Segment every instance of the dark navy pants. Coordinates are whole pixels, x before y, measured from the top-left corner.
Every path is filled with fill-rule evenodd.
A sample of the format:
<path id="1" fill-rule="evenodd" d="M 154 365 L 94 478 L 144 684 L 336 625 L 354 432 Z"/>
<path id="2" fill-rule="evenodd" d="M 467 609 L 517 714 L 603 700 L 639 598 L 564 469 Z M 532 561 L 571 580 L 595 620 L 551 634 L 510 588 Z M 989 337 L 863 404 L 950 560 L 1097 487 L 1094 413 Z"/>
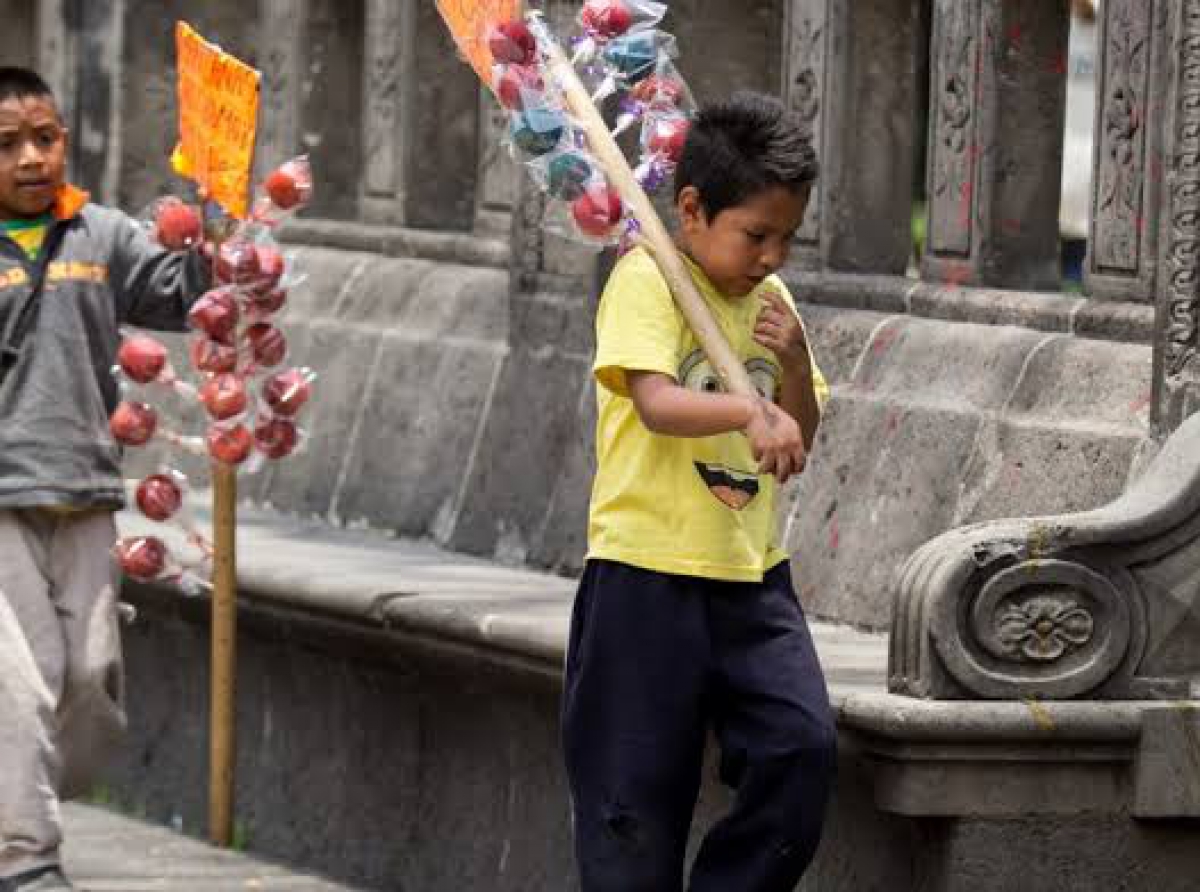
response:
<path id="1" fill-rule="evenodd" d="M 698 792 L 707 730 L 713 728 L 721 749 L 721 778 L 736 790 L 735 806 L 709 831 L 696 857 L 688 888 L 693 892 L 791 892 L 815 853 L 834 774 L 836 735 L 823 676 L 785 563 L 769 571 L 761 584 L 727 582 L 664 574 L 606 561 L 589 561 L 582 579 L 572 615 L 563 704 L 563 744 L 572 797 L 576 851 L 583 892 L 681 892 L 688 832 Z"/>

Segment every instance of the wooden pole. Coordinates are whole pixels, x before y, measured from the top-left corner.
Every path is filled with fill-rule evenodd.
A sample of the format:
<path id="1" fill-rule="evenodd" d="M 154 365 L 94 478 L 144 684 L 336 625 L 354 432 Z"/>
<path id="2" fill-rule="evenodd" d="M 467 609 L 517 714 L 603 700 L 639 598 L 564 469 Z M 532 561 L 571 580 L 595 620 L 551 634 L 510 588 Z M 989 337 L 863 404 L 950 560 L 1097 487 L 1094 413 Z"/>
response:
<path id="1" fill-rule="evenodd" d="M 547 32 L 545 42 L 551 75 L 562 90 L 567 107 L 583 129 L 591 150 L 624 203 L 641 227 L 643 242 L 657 262 L 680 310 L 703 350 L 729 392 L 754 397 L 756 392 L 742 363 L 732 350 L 694 282 L 691 275 L 651 202 L 637 180 L 627 161 L 571 63 L 557 43 Z"/>
<path id="2" fill-rule="evenodd" d="M 209 833 L 212 844 L 227 847 L 232 843 L 235 748 L 236 609 L 236 513 L 237 481 L 236 470 L 219 462 L 213 462 L 214 497 L 213 523 L 214 531 L 214 569 L 211 626 L 210 719 L 210 786 Z"/>

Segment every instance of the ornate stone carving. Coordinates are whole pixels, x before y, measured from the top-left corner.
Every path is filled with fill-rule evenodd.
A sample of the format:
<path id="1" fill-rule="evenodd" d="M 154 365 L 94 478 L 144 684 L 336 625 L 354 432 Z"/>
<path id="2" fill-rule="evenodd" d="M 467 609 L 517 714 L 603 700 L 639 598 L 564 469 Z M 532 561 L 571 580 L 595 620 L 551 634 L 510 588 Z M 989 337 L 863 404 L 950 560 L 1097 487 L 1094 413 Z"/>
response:
<path id="1" fill-rule="evenodd" d="M 792 0 L 787 10 L 787 24 L 785 48 L 786 56 L 784 69 L 786 73 L 785 96 L 788 105 L 805 123 L 811 133 L 820 161 L 824 161 L 822 117 L 826 64 L 827 0 Z M 816 249 L 820 238 L 821 203 L 821 185 L 819 181 L 809 203 L 805 219 L 797 235 L 798 243 Z"/>
<path id="2" fill-rule="evenodd" d="M 1197 287 L 1200 258 L 1200 0 L 1188 0 L 1183 5 L 1182 31 L 1179 41 L 1179 68 L 1176 107 L 1174 158 L 1175 174 L 1170 192 L 1169 231 L 1166 261 L 1166 283 L 1164 336 L 1162 345 L 1167 386 L 1172 388 L 1195 382 L 1194 360 L 1197 352 L 1197 323 L 1199 312 Z"/>
<path id="3" fill-rule="evenodd" d="M 1150 67 L 1150 10 L 1145 0 L 1110 0 L 1110 8 L 1105 11 L 1104 48 L 1099 94 L 1103 101 L 1097 135 L 1100 145 L 1096 157 L 1095 194 L 1093 205 L 1095 216 L 1093 262 L 1095 268 L 1108 273 L 1136 274 L 1139 270 L 1144 213 L 1143 186 L 1145 171 L 1146 120 L 1148 111 L 1147 92 Z"/>
<path id="4" fill-rule="evenodd" d="M 929 173 L 934 200 L 930 212 L 929 248 L 935 253 L 968 256 L 970 252 L 973 211 L 976 152 L 972 148 L 975 142 L 975 95 L 979 73 L 978 44 L 975 35 L 979 9 L 977 0 L 938 0 L 934 28 Z"/>
<path id="5" fill-rule="evenodd" d="M 1135 699 L 1186 695 L 1190 679 L 1200 674 L 1193 616 L 1200 602 L 1196 568 L 1200 565 L 1200 417 L 1193 417 L 1176 431 L 1144 473 L 1121 498 L 1104 507 L 1079 514 L 986 522 L 945 533 L 915 551 L 898 576 L 890 655 L 889 687 L 895 693 L 937 699 L 1073 699 Z"/>
<path id="6" fill-rule="evenodd" d="M 545 239 L 543 228 L 546 206 L 546 201 L 540 189 L 527 178 L 522 178 L 519 187 L 519 196 L 512 222 L 513 266 L 512 272 L 514 286 L 517 291 L 529 292 L 536 289 L 539 275 L 544 267 Z"/>
<path id="7" fill-rule="evenodd" d="M 1002 613 L 994 619 L 995 625 L 993 632 L 1013 657 L 1040 662 L 1050 662 L 1062 658 L 1068 651 L 1087 645 L 1096 625 L 1092 615 L 1075 601 L 1054 596 L 1035 595 L 1019 603 L 1009 603 Z"/>
<path id="8" fill-rule="evenodd" d="M 367 196 L 390 197 L 395 195 L 398 185 L 401 107 L 400 72 L 407 55 L 404 50 L 404 13 L 400 5 L 386 0 L 367 0 L 365 79 L 365 104 L 367 115 L 364 125 L 364 191 Z"/>

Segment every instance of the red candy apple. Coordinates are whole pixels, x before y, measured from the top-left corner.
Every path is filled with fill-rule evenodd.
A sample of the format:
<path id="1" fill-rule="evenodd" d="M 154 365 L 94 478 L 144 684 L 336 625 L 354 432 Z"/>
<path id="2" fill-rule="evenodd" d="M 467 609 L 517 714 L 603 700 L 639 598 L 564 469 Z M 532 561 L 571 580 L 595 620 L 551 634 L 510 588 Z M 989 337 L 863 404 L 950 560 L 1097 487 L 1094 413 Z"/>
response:
<path id="1" fill-rule="evenodd" d="M 531 65 L 537 60 L 537 44 L 535 36 L 524 22 L 514 20 L 500 23 L 488 31 L 488 45 L 493 58 L 498 62 L 526 66 Z"/>
<path id="2" fill-rule="evenodd" d="M 153 408 L 145 403 L 126 401 L 119 404 L 110 418 L 110 431 L 117 442 L 127 446 L 141 446 L 148 442 L 154 434 L 157 426 L 157 414 Z"/>
<path id="3" fill-rule="evenodd" d="M 124 573 L 138 581 L 151 581 L 161 576 L 165 570 L 167 558 L 167 548 L 161 540 L 155 537 L 133 537 L 120 540 L 115 547 L 116 556 Z"/>
<path id="4" fill-rule="evenodd" d="M 499 101 L 507 109 L 517 111 L 524 110 L 527 99 L 544 94 L 546 87 L 543 79 L 536 69 L 524 66 L 510 65 L 500 70 L 496 80 L 496 90 Z"/>
<path id="5" fill-rule="evenodd" d="M 203 232 L 201 216 L 198 210 L 176 198 L 168 198 L 158 203 L 154 221 L 156 240 L 169 250 L 182 250 L 197 244 L 202 238 Z"/>
<path id="6" fill-rule="evenodd" d="M 160 522 L 166 521 L 178 511 L 182 504 L 183 496 L 179 486 L 168 474 L 157 474 L 148 477 L 141 482 L 136 491 L 136 503 L 143 514 L 152 520 Z"/>
<path id="7" fill-rule="evenodd" d="M 192 364 L 196 370 L 210 374 L 218 374 L 231 372 L 236 369 L 238 357 L 237 350 L 232 346 L 220 342 L 201 334 L 193 338 L 189 344 L 189 352 Z"/>
<path id="8" fill-rule="evenodd" d="M 122 342 L 117 355 L 118 363 L 124 373 L 132 380 L 140 384 L 147 384 L 157 379 L 165 367 L 167 359 L 167 351 L 163 344 L 151 337 L 139 334 L 128 337 Z"/>
<path id="9" fill-rule="evenodd" d="M 218 420 L 224 420 L 240 414 L 246 409 L 247 395 L 244 380 L 235 374 L 227 373 L 214 376 L 204 383 L 199 392 L 200 399 L 211 416 Z"/>
<path id="10" fill-rule="evenodd" d="M 276 287 L 282 278 L 285 270 L 285 260 L 279 249 L 271 245 L 256 245 L 255 249 L 257 254 L 258 276 L 250 283 L 255 291 L 268 291 Z"/>
<path id="11" fill-rule="evenodd" d="M 308 399 L 311 391 L 308 374 L 300 369 L 289 369 L 274 375 L 267 379 L 263 386 L 263 397 L 274 412 L 280 415 L 289 416 L 295 415 Z"/>
<path id="12" fill-rule="evenodd" d="M 290 420 L 283 418 L 261 419 L 254 429 L 254 438 L 257 449 L 269 458 L 275 460 L 283 458 L 290 454 L 294 449 L 298 441 L 298 433 L 295 424 Z"/>
<path id="13" fill-rule="evenodd" d="M 296 159 L 285 163 L 266 177 L 264 188 L 272 202 L 282 210 L 291 210 L 307 202 L 312 190 L 311 172 L 306 162 Z"/>
<path id="14" fill-rule="evenodd" d="M 602 39 L 611 39 L 622 35 L 629 31 L 633 23 L 633 16 L 628 6 L 620 0 L 587 0 L 583 8 L 581 21 L 585 30 L 590 34 Z"/>
<path id="15" fill-rule="evenodd" d="M 581 196 L 572 203 L 571 208 L 574 219 L 581 232 L 588 236 L 599 239 L 606 238 L 621 220 L 623 213 L 623 205 L 616 190 L 606 185 L 594 184 L 587 188 Z"/>
<path id="16" fill-rule="evenodd" d="M 214 424 L 209 428 L 206 438 L 207 448 L 213 458 L 227 465 L 237 465 L 244 461 L 250 453 L 254 443 L 253 436 L 246 426 L 240 423 L 235 425 L 223 424 Z"/>
<path id="17" fill-rule="evenodd" d="M 671 117 L 654 122 L 651 127 L 647 145 L 651 153 L 662 156 L 674 163 L 678 163 L 682 156 L 690 127 L 690 122 L 684 117 Z"/>
<path id="18" fill-rule="evenodd" d="M 238 304 L 233 292 L 226 287 L 208 292 L 196 301 L 189 313 L 189 323 L 215 340 L 228 344 L 232 342 L 240 314 Z"/>
<path id="19" fill-rule="evenodd" d="M 276 287 L 269 289 L 264 289 L 252 291 L 249 296 L 250 304 L 259 315 L 271 315 L 283 307 L 287 299 L 287 292 L 285 288 Z"/>
<path id="20" fill-rule="evenodd" d="M 217 280 L 226 285 L 242 285 L 256 282 L 261 276 L 257 246 L 244 238 L 231 238 L 221 245 L 216 255 L 215 270 Z"/>
<path id="21" fill-rule="evenodd" d="M 287 344 L 284 336 L 279 329 L 268 323 L 258 323 L 246 329 L 245 336 L 250 345 L 255 362 L 264 367 L 271 367 L 279 364 L 287 354 Z"/>

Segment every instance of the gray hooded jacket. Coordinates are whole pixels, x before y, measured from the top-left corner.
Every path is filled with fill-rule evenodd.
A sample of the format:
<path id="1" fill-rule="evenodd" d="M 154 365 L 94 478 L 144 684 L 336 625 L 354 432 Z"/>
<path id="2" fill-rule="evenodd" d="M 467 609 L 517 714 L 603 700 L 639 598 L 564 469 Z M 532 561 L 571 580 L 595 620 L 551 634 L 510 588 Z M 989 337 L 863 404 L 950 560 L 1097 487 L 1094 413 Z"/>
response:
<path id="1" fill-rule="evenodd" d="M 120 211 L 88 204 L 73 218 L 52 223 L 37 263 L 33 262 L 16 243 L 0 234 L 0 333 L 4 332 L 42 274 L 46 282 L 14 364 L 0 383 L 0 508 L 57 506 L 118 508 L 124 503 L 119 450 L 109 433 L 108 419 L 119 398 L 112 370 L 121 337 L 118 327 L 125 324 L 170 331 L 183 331 L 191 303 L 208 287 L 207 265 L 196 252 L 171 253 L 154 243 L 140 226 Z"/>

